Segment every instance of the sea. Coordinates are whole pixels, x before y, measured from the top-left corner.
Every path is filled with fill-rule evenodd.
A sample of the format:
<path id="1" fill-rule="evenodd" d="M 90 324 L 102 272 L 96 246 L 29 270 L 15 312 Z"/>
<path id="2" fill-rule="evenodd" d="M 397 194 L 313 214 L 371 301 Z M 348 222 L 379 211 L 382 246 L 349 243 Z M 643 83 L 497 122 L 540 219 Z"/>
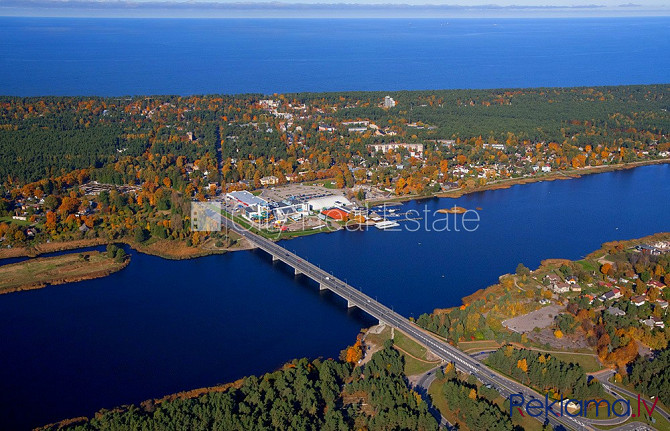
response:
<path id="1" fill-rule="evenodd" d="M 32 96 L 55 95 L 88 95 L 111 96 L 158 94 L 265 93 L 371 90 L 386 91 L 432 89 L 575 86 L 663 83 L 670 82 L 670 17 L 654 18 L 504 19 L 103 19 L 77 18 L 0 18 L 0 95 Z"/>

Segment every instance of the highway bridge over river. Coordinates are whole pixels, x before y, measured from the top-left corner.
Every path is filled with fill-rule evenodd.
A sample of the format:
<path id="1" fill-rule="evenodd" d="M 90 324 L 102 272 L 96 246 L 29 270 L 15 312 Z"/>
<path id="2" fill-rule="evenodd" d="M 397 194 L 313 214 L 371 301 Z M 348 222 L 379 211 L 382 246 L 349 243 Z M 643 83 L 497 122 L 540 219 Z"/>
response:
<path id="1" fill-rule="evenodd" d="M 461 351 L 444 340 L 421 328 L 393 310 L 318 267 L 270 240 L 248 230 L 226 217 L 222 217 L 222 225 L 243 237 L 258 248 L 266 252 L 272 256 L 273 261 L 281 261 L 294 269 L 296 275 L 303 274 L 318 283 L 320 290 L 329 290 L 347 301 L 349 307 L 357 307 L 383 323 L 403 332 L 444 361 L 453 362 L 458 369 L 471 374 L 485 384 L 489 384 L 505 398 L 512 394 L 522 394 L 527 402 L 532 398 L 544 401 L 544 396 L 527 387 L 509 379 L 490 369 L 476 359 Z M 608 426 L 620 424 L 628 418 L 614 418 L 594 421 L 586 418 L 565 416 L 559 417 L 549 414 L 549 421 L 555 429 L 594 429 L 591 425 Z M 544 420 L 544 416 L 538 419 Z"/>

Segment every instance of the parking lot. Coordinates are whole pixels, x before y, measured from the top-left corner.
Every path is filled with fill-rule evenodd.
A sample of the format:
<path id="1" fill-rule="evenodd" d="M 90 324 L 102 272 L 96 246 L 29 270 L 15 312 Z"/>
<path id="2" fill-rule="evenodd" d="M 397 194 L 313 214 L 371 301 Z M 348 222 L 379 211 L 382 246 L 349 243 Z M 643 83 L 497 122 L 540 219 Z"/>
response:
<path id="1" fill-rule="evenodd" d="M 280 202 L 290 197 L 295 197 L 303 201 L 305 200 L 319 197 L 335 195 L 337 190 L 326 189 L 326 187 L 298 184 L 289 184 L 284 186 L 267 188 L 263 190 L 260 196 L 269 201 Z"/>

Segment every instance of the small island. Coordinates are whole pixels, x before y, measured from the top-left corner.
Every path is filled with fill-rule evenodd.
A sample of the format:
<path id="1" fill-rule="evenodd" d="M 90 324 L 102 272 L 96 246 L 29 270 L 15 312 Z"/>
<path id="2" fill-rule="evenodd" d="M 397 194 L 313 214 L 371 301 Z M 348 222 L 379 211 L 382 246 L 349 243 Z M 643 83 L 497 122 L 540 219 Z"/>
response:
<path id="1" fill-rule="evenodd" d="M 455 206 L 451 208 L 441 209 L 437 210 L 438 213 L 449 214 L 462 214 L 468 211 L 467 210 L 467 209 L 462 207 L 456 206 Z"/>

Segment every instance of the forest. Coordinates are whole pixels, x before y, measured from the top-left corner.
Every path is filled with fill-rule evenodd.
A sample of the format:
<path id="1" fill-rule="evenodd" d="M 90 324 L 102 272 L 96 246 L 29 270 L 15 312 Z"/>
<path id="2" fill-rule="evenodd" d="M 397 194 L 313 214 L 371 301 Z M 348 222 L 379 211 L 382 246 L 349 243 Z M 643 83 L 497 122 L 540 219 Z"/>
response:
<path id="1" fill-rule="evenodd" d="M 667 348 L 657 352 L 653 358 L 638 357 L 635 361 L 631 363 L 629 372 L 623 382 L 633 385 L 636 390 L 649 397 L 654 397 L 658 396 L 661 402 L 667 406 L 670 405 L 670 349 Z"/>
<path id="2" fill-rule="evenodd" d="M 52 97 L 38 98 L 0 97 L 0 177 L 5 181 L 25 183 L 83 168 L 89 169 L 144 155 L 183 157 L 190 163 L 207 156 L 215 159 L 220 149 L 222 159 L 285 161 L 294 171 L 298 158 L 307 158 L 317 170 L 348 162 L 353 154 L 368 158 L 366 146 L 372 143 L 434 139 L 457 139 L 462 142 L 498 142 L 506 144 L 552 142 L 574 146 L 641 148 L 652 143 L 664 143 L 670 127 L 669 85 L 606 87 L 420 91 L 390 93 L 399 104 L 391 109 L 383 109 L 377 104 L 387 93 L 374 92 L 312 93 L 265 96 L 260 95 L 164 96 L 117 98 Z M 366 118 L 395 133 L 381 135 L 348 133 L 340 127 L 338 134 L 320 133 L 316 126 Z M 290 130 L 280 124 L 290 117 L 273 115 L 259 104 L 263 97 L 276 97 L 280 112 L 288 113 L 299 130 Z M 428 125 L 432 128 L 407 128 L 408 124 Z M 280 167 L 287 174 L 289 166 Z"/>
<path id="3" fill-rule="evenodd" d="M 191 232 L 186 217 L 187 202 L 208 200 L 229 191 L 260 189 L 262 177 L 276 176 L 279 184 L 333 178 L 336 185 L 365 200 L 365 191 L 353 192 L 352 187 L 363 186 L 394 195 L 426 196 L 458 188 L 468 191 L 494 182 L 545 175 L 552 172 L 667 159 L 670 155 L 669 85 L 433 91 L 312 93 L 263 95 L 141 96 L 122 98 L 82 97 L 40 97 L 24 98 L 0 96 L 0 238 L 9 246 L 29 246 L 45 242 L 95 238 L 141 242 L 167 239 L 198 246 L 207 240 L 231 241 Z M 411 143 L 424 146 L 420 155 L 403 148 L 386 152 L 373 150 L 372 144 Z M 93 182 L 107 186 L 108 196 L 92 196 L 85 187 Z M 397 106 L 384 109 L 381 104 L 387 94 L 396 99 Z M 457 338 L 476 331 L 464 327 L 449 336 Z M 14 216 L 31 225 L 30 230 L 12 220 Z M 358 121 L 366 126 L 357 131 L 349 126 Z"/>
<path id="4" fill-rule="evenodd" d="M 197 396 L 163 400 L 159 402 L 148 401 L 139 406 L 127 406 L 98 412 L 95 417 L 84 421 L 67 421 L 42 428 L 46 430 L 66 429 L 71 430 L 108 430 L 127 429 L 156 431 L 177 429 L 192 430 L 306 430 L 343 431 L 352 429 L 429 431 L 438 429 L 437 421 L 429 414 L 427 405 L 418 394 L 408 387 L 403 374 L 403 359 L 389 341 L 382 350 L 375 353 L 369 362 L 362 367 L 355 367 L 349 363 L 331 360 L 295 360 L 273 373 L 245 378 L 241 383 L 222 392 L 216 391 Z"/>
<path id="5" fill-rule="evenodd" d="M 569 397 L 581 399 L 590 399 L 604 395 L 604 390 L 598 381 L 589 382 L 585 372 L 579 364 L 565 362 L 545 353 L 524 349 L 516 349 L 510 345 L 502 347 L 494 352 L 487 358 L 486 363 L 492 367 L 515 379 L 540 391 L 550 393 L 550 397 Z"/>

